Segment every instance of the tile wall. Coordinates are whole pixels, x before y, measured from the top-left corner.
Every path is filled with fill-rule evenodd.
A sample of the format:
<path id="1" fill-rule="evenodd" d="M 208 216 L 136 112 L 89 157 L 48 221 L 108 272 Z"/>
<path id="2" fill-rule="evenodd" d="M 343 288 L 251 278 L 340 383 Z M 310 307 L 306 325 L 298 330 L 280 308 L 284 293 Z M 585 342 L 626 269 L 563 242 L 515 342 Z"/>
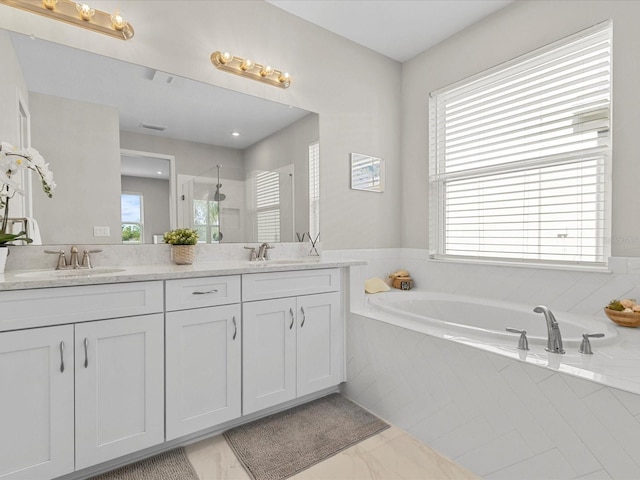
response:
<path id="1" fill-rule="evenodd" d="M 484 478 L 491 479 L 640 479 L 640 396 L 486 352 L 377 321 L 352 313 L 347 326 L 347 380 L 345 394 L 380 416 L 406 430 L 428 445 Z M 364 280 L 376 276 L 383 278 L 400 267 L 410 271 L 416 288 L 532 304 L 545 304 L 554 309 L 592 315 L 603 315 L 602 308 L 610 299 L 623 297 L 640 298 L 640 258 L 611 258 L 610 272 L 597 272 L 492 266 L 430 261 L 425 250 L 409 249 L 372 250 L 325 251 L 324 258 L 367 260 L 369 265 L 351 268 L 350 288 L 353 313 L 359 311 L 365 300 L 363 289 Z M 630 334 L 640 336 L 640 328 Z"/>

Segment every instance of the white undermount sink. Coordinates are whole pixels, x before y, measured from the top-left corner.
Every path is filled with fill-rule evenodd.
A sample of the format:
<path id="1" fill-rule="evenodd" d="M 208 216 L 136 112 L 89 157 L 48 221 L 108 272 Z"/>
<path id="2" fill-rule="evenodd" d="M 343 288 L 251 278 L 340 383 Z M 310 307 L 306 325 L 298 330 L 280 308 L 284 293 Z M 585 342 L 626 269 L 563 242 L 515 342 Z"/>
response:
<path id="1" fill-rule="evenodd" d="M 52 270 L 32 271 L 15 274 L 15 277 L 22 278 L 39 278 L 44 279 L 67 278 L 79 278 L 92 277 L 115 273 L 124 272 L 126 269 L 118 268 L 92 268 L 90 269 L 80 269 L 58 270 Z"/>

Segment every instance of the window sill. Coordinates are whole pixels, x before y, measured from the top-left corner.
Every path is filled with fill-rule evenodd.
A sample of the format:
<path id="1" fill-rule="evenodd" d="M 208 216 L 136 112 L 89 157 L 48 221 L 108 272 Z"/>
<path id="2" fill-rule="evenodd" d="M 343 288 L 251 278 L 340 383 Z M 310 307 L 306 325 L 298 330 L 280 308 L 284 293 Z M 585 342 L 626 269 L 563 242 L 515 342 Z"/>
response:
<path id="1" fill-rule="evenodd" d="M 520 261 L 494 260 L 487 260 L 471 258 L 455 258 L 438 255 L 429 255 L 429 261 L 470 265 L 499 266 L 518 268 L 570 271 L 606 273 L 612 273 L 611 268 L 607 265 L 562 264 L 549 264 Z"/>

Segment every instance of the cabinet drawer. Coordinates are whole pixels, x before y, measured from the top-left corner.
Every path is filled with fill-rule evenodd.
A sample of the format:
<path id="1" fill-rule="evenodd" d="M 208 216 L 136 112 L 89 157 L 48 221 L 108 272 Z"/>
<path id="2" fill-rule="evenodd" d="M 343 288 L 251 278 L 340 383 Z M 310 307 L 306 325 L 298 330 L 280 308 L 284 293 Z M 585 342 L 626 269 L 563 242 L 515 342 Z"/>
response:
<path id="1" fill-rule="evenodd" d="M 9 291 L 0 292 L 0 309 L 2 313 L 0 320 L 0 331 L 12 330 L 44 326 L 156 313 L 163 312 L 163 286 L 161 281 L 92 285 Z"/>
<path id="2" fill-rule="evenodd" d="M 340 287 L 340 269 L 324 269 L 266 273 L 247 274 L 242 276 L 243 301 L 250 301 L 294 296 L 339 291 Z"/>
<path id="3" fill-rule="evenodd" d="M 240 288 L 240 276 L 221 276 L 219 277 L 212 277 L 194 278 L 166 281 L 166 311 L 172 311 L 203 307 L 215 306 L 235 303 L 239 303 L 241 299 Z"/>

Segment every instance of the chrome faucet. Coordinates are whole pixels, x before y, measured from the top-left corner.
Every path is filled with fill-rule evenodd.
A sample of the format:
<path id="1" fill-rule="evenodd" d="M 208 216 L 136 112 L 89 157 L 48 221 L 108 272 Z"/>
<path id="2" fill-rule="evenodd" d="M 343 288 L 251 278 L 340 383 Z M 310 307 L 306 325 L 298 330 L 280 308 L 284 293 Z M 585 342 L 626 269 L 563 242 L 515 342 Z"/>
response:
<path id="1" fill-rule="evenodd" d="M 268 259 L 267 256 L 267 250 L 274 248 L 274 247 L 269 245 L 268 243 L 264 242 L 259 246 L 257 256 L 257 260 L 260 261 L 264 261 Z"/>
<path id="2" fill-rule="evenodd" d="M 79 250 L 75 245 L 70 248 L 70 258 L 68 263 L 67 263 L 64 250 L 53 251 L 47 250 L 44 251 L 45 253 L 58 255 L 58 259 L 56 267 L 56 270 L 83 269 L 91 269 L 92 265 L 90 257 L 90 253 L 98 253 L 103 251 L 99 249 L 93 250 L 84 250 L 81 263 L 79 260 Z"/>
<path id="3" fill-rule="evenodd" d="M 535 307 L 533 311 L 536 313 L 542 313 L 544 314 L 547 326 L 548 337 L 546 351 L 556 353 L 564 354 L 565 352 L 563 348 L 562 338 L 558 323 L 553 314 L 548 307 L 541 305 Z"/>

